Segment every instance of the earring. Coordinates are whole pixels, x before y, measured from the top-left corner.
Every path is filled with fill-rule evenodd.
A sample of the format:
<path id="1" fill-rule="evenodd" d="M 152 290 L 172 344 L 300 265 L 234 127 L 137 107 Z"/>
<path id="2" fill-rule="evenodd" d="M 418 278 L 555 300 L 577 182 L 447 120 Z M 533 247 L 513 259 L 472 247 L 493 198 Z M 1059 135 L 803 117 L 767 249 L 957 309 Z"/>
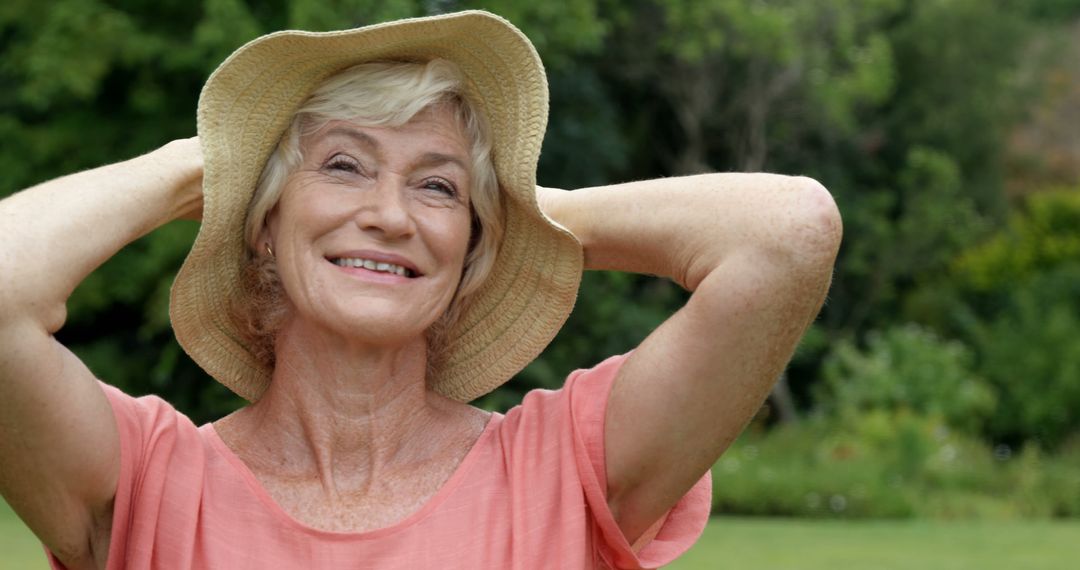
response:
<path id="1" fill-rule="evenodd" d="M 275 256 L 270 244 L 270 242 L 265 242 L 265 247 L 266 251 L 271 258 L 274 258 Z"/>

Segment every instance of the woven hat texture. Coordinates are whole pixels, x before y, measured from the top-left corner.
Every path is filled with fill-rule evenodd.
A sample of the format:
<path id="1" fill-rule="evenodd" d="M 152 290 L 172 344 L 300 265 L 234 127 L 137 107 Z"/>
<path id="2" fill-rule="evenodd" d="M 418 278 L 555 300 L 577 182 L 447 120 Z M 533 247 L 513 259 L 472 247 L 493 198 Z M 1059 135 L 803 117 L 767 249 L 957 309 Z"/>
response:
<path id="1" fill-rule="evenodd" d="M 272 373 L 251 354 L 228 307 L 240 291 L 240 276 L 246 260 L 244 230 L 246 211 L 262 169 L 296 111 L 317 85 L 336 73 L 359 63 L 378 60 L 423 61 L 440 58 L 454 62 L 466 77 L 466 97 L 487 118 L 493 141 L 493 161 L 505 204 L 505 235 L 491 273 L 448 338 L 449 353 L 429 379 L 435 390 L 458 401 L 471 401 L 506 381 L 539 355 L 568 317 L 576 298 L 583 263 L 581 246 L 572 234 L 546 218 L 538 208 L 535 192 L 535 173 L 547 119 L 548 93 L 544 69 L 530 41 L 510 23 L 487 12 L 471 11 L 433 17 L 410 19 L 339 32 L 282 31 L 257 38 L 237 50 L 210 76 L 201 93 L 197 118 L 205 165 L 203 220 L 197 238 L 173 285 L 169 313 L 179 344 L 210 375 L 249 401 L 258 400 L 268 385 Z"/>

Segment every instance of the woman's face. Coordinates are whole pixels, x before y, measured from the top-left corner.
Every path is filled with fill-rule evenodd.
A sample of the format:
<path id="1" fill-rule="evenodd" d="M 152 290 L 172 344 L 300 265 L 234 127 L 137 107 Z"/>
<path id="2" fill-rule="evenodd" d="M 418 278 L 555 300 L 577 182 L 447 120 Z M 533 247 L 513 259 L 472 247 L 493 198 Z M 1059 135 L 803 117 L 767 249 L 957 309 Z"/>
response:
<path id="1" fill-rule="evenodd" d="M 318 131 L 301 139 L 303 162 L 286 183 L 280 201 L 267 217 L 266 238 L 272 245 L 283 285 L 291 305 L 292 318 L 306 319 L 350 339 L 377 344 L 399 343 L 418 337 L 447 309 L 459 282 L 470 236 L 470 146 L 450 109 L 436 108 L 419 113 L 411 122 L 399 127 L 365 127 L 344 121 L 332 121 Z"/>

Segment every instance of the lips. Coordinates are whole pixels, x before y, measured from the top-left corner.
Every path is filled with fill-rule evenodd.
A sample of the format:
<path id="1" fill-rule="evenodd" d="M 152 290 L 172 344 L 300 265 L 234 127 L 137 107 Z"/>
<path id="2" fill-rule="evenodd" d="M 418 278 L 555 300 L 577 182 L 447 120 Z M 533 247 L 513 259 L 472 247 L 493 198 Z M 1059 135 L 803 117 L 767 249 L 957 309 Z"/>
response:
<path id="1" fill-rule="evenodd" d="M 375 251 L 360 250 L 344 252 L 326 257 L 328 261 L 340 267 L 353 268 L 362 268 L 370 271 L 396 275 L 408 278 L 419 277 L 423 275 L 410 260 L 398 255 Z"/>
<path id="2" fill-rule="evenodd" d="M 403 266 L 385 262 L 377 262 L 371 259 L 355 258 L 346 258 L 331 258 L 330 261 L 336 265 L 343 267 L 363 268 L 368 270 L 385 273 L 390 273 L 405 277 L 414 277 L 415 273 L 411 270 Z"/>

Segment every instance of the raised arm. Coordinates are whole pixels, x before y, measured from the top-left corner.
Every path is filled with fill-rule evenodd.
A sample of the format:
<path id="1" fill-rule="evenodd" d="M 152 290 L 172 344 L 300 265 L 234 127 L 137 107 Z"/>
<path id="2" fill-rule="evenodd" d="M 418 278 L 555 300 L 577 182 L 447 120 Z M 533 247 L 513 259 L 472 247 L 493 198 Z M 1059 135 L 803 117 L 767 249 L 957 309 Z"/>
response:
<path id="1" fill-rule="evenodd" d="M 718 459 L 759 407 L 824 301 L 841 235 L 841 220 L 829 192 L 810 178 L 734 173 L 664 179 L 567 192 L 547 189 L 540 190 L 541 208 L 579 237 L 585 248 L 586 268 L 640 272 L 668 277 L 693 292 L 688 303 L 642 342 L 621 369 L 609 399 L 605 428 L 608 502 L 624 534 L 632 542 L 669 510 Z"/>
<path id="2" fill-rule="evenodd" d="M 104 567 L 112 509 L 119 470 L 119 444 L 116 426 L 108 403 L 88 369 L 52 336 L 66 321 L 65 303 L 76 286 L 94 269 L 128 243 L 179 215 L 197 215 L 201 208 L 202 160 L 197 139 L 176 141 L 138 158 L 49 181 L 0 201 L 0 444 L 0 492 L 41 540 L 69 568 Z"/>

